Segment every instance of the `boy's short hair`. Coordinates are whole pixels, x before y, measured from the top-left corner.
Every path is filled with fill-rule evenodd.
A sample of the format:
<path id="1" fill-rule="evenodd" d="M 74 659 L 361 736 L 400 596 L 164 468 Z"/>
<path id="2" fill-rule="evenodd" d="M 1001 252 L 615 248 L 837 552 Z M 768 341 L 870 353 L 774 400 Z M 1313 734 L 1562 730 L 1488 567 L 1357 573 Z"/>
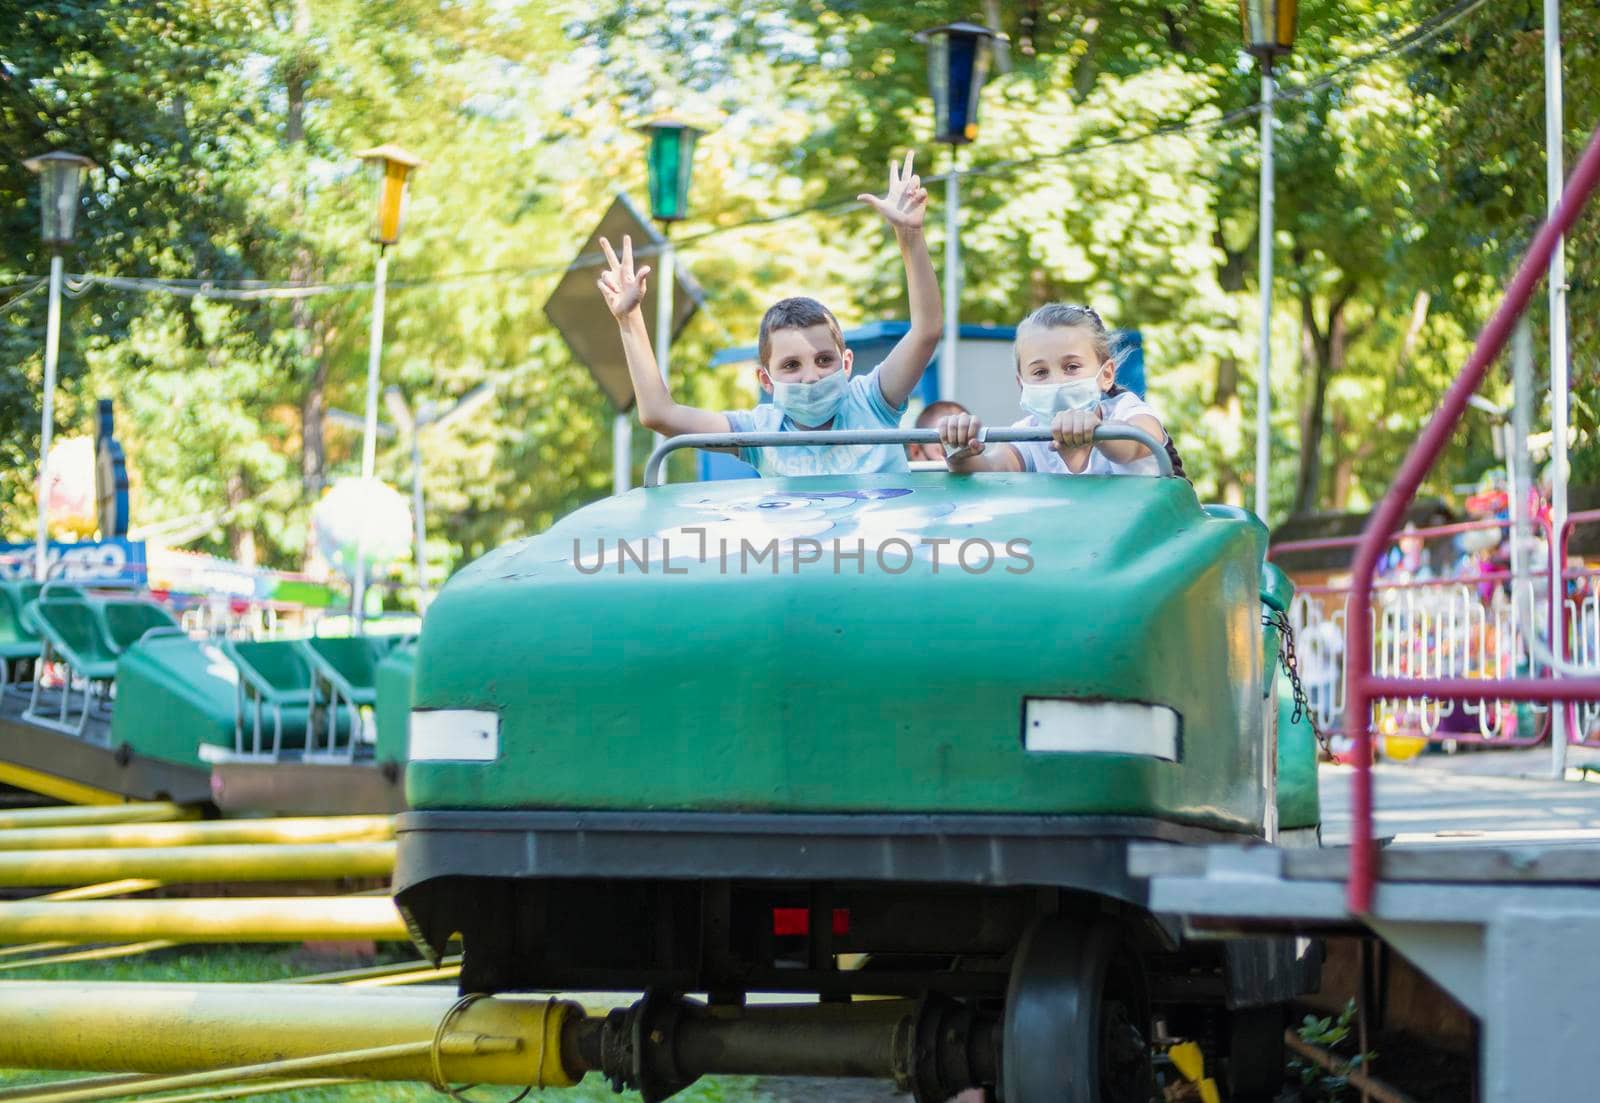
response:
<path id="1" fill-rule="evenodd" d="M 845 348 L 842 331 L 834 315 L 818 301 L 808 297 L 790 297 L 778 301 L 767 310 L 760 324 L 758 340 L 758 358 L 761 365 L 766 367 L 770 354 L 772 332 L 784 329 L 801 329 L 824 324 L 828 327 L 831 336 L 841 353 Z"/>
<path id="2" fill-rule="evenodd" d="M 918 416 L 915 423 L 915 428 L 933 428 L 941 418 L 971 412 L 959 403 L 949 400 L 939 400 L 927 405 Z"/>
<path id="3" fill-rule="evenodd" d="M 1034 310 L 1019 323 L 1016 329 L 1016 336 L 1019 340 L 1025 330 L 1032 329 L 1084 328 L 1089 330 L 1094 343 L 1095 352 L 1102 362 L 1112 359 L 1110 332 L 1097 312 L 1089 306 L 1056 302 L 1044 305 Z M 1013 351 L 1016 368 L 1020 371 L 1020 355 L 1014 339 Z"/>

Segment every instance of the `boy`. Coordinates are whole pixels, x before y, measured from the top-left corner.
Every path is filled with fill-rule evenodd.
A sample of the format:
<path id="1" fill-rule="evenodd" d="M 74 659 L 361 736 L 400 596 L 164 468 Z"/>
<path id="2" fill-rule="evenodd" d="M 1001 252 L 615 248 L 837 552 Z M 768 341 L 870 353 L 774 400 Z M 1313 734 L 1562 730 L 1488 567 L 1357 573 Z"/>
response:
<path id="1" fill-rule="evenodd" d="M 606 239 L 601 242 L 609 267 L 597 284 L 619 326 L 643 425 L 668 437 L 682 434 L 895 428 L 941 337 L 941 297 L 922 230 L 928 195 L 912 171 L 913 155 L 907 152 L 903 168 L 891 163 L 887 197 L 857 196 L 876 209 L 894 231 L 906 269 L 911 328 L 873 373 L 850 379 L 851 351 L 845 348 L 838 322 L 824 306 L 809 298 L 785 298 L 769 309 L 760 323 L 757 378 L 774 401 L 753 410 L 716 412 L 674 402 L 658 372 L 640 307 L 649 268 L 634 269 L 631 241 L 625 237 L 620 261 Z M 764 477 L 802 475 L 907 471 L 904 453 L 900 446 L 831 446 L 743 449 L 738 454 Z"/>
<path id="2" fill-rule="evenodd" d="M 925 407 L 915 420 L 915 427 L 921 429 L 938 428 L 943 418 L 970 413 L 967 409 L 959 403 L 948 400 L 938 400 Z M 943 462 L 946 457 L 943 445 L 939 443 L 926 444 L 914 443 L 907 446 L 910 460 L 914 462 Z"/>

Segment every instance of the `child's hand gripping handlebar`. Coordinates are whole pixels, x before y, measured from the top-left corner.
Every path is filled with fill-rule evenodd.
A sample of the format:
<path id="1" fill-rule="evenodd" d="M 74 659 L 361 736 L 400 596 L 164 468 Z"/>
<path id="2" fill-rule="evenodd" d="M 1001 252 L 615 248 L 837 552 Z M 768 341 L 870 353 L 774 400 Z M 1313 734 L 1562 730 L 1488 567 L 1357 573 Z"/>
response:
<path id="1" fill-rule="evenodd" d="M 643 486 L 647 488 L 658 486 L 662 464 L 669 453 L 684 448 L 792 447 L 810 445 L 932 444 L 941 442 L 938 429 L 831 430 L 783 432 L 683 434 L 669 439 L 656 448 L 647 462 Z M 1156 458 L 1160 477 L 1170 477 L 1175 473 L 1164 445 L 1142 429 L 1124 423 L 1105 423 L 1094 428 L 1094 441 L 1130 441 L 1143 445 Z M 1049 442 L 1053 439 L 1049 427 L 991 428 L 985 430 L 984 439 L 987 443 Z"/>

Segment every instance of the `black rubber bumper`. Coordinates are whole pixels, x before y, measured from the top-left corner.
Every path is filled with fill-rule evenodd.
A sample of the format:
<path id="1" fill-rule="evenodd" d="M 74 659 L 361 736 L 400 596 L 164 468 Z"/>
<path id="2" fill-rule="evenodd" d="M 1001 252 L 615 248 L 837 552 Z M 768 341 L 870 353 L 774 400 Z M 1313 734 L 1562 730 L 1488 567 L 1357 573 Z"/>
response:
<path id="1" fill-rule="evenodd" d="M 1144 905 L 1144 884 L 1127 873 L 1126 845 L 1134 840 L 1192 843 L 1238 841 L 1236 835 L 1149 819 L 1125 817 L 964 815 L 866 815 L 739 813 L 510 811 L 413 811 L 397 817 L 398 859 L 393 883 L 397 894 L 440 877 L 593 878 L 652 880 L 737 879 L 796 881 L 854 881 L 994 887 L 1041 886 L 1092 891 Z"/>

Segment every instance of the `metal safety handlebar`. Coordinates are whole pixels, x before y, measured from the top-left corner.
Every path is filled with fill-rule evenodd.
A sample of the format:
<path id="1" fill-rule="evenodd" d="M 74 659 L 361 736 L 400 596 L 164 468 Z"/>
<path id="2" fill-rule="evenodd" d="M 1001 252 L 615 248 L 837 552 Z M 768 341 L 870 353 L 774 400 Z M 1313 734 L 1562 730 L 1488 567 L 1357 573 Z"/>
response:
<path id="1" fill-rule="evenodd" d="M 646 465 L 643 484 L 647 489 L 659 485 L 660 470 L 667 454 L 682 448 L 788 447 L 810 445 L 940 444 L 939 430 L 929 429 L 833 430 L 781 432 L 684 434 L 667 439 L 653 451 Z M 1160 476 L 1171 477 L 1174 473 L 1171 460 L 1164 446 L 1143 430 L 1127 424 L 1101 424 L 1093 430 L 1094 441 L 1129 441 L 1144 445 L 1156 459 Z M 981 439 L 987 443 L 1049 442 L 1053 439 L 1050 428 L 985 428 Z"/>

